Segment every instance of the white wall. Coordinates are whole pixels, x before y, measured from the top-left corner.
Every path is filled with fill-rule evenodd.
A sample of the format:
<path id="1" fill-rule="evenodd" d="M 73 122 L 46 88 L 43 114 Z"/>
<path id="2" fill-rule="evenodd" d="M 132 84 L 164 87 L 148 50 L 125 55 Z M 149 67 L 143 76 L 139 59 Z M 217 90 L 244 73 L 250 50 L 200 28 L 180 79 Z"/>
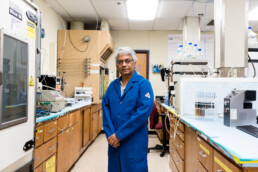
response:
<path id="1" fill-rule="evenodd" d="M 166 67 L 168 66 L 167 62 L 168 46 L 168 35 L 171 34 L 179 34 L 183 32 L 171 31 L 111 31 L 111 33 L 114 43 L 114 47 L 115 49 L 120 46 L 128 46 L 134 49 L 145 50 L 149 50 L 150 54 L 149 55 L 149 79 L 152 85 L 155 96 L 160 95 L 165 95 L 166 93 L 167 87 L 167 83 L 161 81 L 161 78 L 159 73 L 152 73 L 151 66 L 153 64 L 158 63 L 162 63 Z M 111 74 L 111 72 L 112 72 L 116 73 L 116 68 L 114 56 L 111 56 L 108 62 L 108 66 Z"/>
<path id="2" fill-rule="evenodd" d="M 57 30 L 64 29 L 66 29 L 66 22 L 62 19 L 60 15 L 55 12 L 44 0 L 34 0 L 35 5 L 38 6 L 39 9 L 42 13 L 42 26 L 45 30 L 45 38 L 42 38 L 41 43 L 42 43 L 41 48 L 42 52 L 41 59 L 41 74 L 44 75 L 48 74 L 49 75 L 56 75 L 57 70 L 57 66 L 56 64 L 58 55 L 57 54 Z"/>

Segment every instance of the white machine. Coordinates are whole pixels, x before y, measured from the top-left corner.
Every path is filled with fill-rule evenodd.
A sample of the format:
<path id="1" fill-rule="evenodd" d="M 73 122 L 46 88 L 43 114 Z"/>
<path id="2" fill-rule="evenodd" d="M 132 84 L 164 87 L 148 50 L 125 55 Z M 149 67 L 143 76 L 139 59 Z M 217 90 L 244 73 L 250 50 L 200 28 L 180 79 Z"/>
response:
<path id="1" fill-rule="evenodd" d="M 3 172 L 18 171 L 16 170 L 27 171 L 33 170 L 33 145 L 35 122 L 35 115 L 36 69 L 36 61 L 37 57 L 36 52 L 38 41 L 38 34 L 40 19 L 40 14 L 37 7 L 28 0 L 6 0 L 1 1 L 0 10 L 1 12 L 0 19 L 0 97 L 0 171 Z"/>
<path id="2" fill-rule="evenodd" d="M 82 100 L 86 102 L 91 103 L 92 97 L 93 91 L 92 93 L 92 88 L 90 87 L 75 87 L 75 93 L 74 98 L 78 100 Z"/>
<path id="3" fill-rule="evenodd" d="M 40 97 L 39 95 L 40 99 L 39 102 L 50 102 L 51 106 L 51 112 L 57 112 L 62 110 L 66 107 L 65 106 L 66 103 L 64 98 L 59 91 L 51 90 L 42 90 Z"/>

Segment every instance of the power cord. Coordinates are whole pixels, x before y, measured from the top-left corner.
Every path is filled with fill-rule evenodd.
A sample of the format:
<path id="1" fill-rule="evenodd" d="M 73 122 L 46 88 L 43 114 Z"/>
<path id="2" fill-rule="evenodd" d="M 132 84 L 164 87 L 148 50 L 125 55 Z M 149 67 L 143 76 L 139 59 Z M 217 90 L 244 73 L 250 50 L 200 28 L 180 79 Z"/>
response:
<path id="1" fill-rule="evenodd" d="M 248 53 L 248 57 L 253 67 L 254 73 L 253 78 L 257 77 L 256 76 L 256 69 L 253 62 L 252 61 Z"/>
<path id="2" fill-rule="evenodd" d="M 70 29 L 68 32 L 69 38 L 69 40 L 74 48 L 78 51 L 81 52 L 86 52 L 88 48 L 88 42 L 87 42 L 85 50 L 81 50 L 77 48 L 74 44 L 71 39 L 70 33 Z"/>

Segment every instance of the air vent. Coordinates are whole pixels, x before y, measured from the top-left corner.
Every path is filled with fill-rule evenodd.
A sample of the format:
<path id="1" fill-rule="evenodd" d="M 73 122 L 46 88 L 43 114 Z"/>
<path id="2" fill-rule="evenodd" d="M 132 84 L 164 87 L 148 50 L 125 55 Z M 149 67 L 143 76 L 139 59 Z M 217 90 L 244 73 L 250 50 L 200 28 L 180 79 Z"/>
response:
<path id="1" fill-rule="evenodd" d="M 105 61 L 108 59 L 108 58 L 112 53 L 113 52 L 111 48 L 108 47 L 105 52 L 101 55 L 101 59 Z"/>
<path id="2" fill-rule="evenodd" d="M 214 26 L 214 20 L 212 20 L 206 25 L 209 26 Z"/>

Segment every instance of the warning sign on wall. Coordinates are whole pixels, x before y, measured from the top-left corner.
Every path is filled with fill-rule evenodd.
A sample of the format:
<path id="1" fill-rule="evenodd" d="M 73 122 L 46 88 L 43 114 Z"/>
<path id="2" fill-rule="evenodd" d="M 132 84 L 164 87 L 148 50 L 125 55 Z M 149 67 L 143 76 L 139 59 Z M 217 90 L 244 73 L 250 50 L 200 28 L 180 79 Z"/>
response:
<path id="1" fill-rule="evenodd" d="M 35 37 L 36 25 L 32 22 L 28 20 L 27 23 L 27 36 L 33 39 L 35 39 Z"/>

